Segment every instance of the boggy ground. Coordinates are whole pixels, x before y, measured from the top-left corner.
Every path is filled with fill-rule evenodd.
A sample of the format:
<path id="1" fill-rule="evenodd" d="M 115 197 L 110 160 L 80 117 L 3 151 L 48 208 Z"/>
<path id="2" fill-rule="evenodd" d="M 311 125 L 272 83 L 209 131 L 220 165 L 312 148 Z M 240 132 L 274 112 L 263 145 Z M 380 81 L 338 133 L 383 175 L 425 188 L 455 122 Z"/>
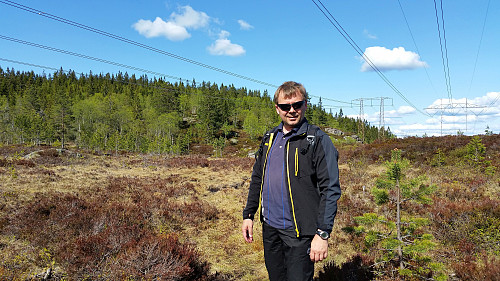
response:
<path id="1" fill-rule="evenodd" d="M 0 150 L 0 280 L 39 280 L 49 276 L 53 280 L 146 280 L 158 278 L 169 280 L 266 280 L 259 223 L 256 223 L 254 244 L 245 244 L 240 235 L 241 213 L 246 201 L 253 159 L 244 157 L 212 158 L 205 156 L 191 156 L 175 157 L 126 153 L 105 155 L 75 149 L 59 150 L 49 147 L 3 146 Z M 499 138 L 487 139 L 487 159 L 494 159 L 489 165 L 497 168 L 497 173 L 485 175 L 482 168 L 466 166 L 463 160 L 462 140 L 457 147 L 452 145 L 453 141 L 432 138 L 434 145 L 429 149 L 429 140 L 424 145 L 413 139 L 353 147 L 339 147 L 341 157 L 340 166 L 343 195 L 339 203 L 339 211 L 329 245 L 329 256 L 327 260 L 316 265 L 316 276 L 326 276 L 323 271 L 341 264 L 358 254 L 373 258 L 373 253 L 361 252 L 362 239 L 352 237 L 340 229 L 353 224 L 353 217 L 368 212 L 382 211 L 374 203 L 369 191 L 377 177 L 384 174 L 384 160 L 388 160 L 393 147 L 404 147 L 405 153 L 413 157 L 414 166 L 409 173 L 416 175 L 425 174 L 433 184 L 439 185 L 432 206 L 413 206 L 409 213 L 430 218 L 432 222 L 428 230 L 435 236 L 439 246 L 432 254 L 436 260 L 444 263 L 451 280 L 474 280 L 481 277 L 497 276 L 493 268 L 499 268 L 500 182 L 498 175 Z M 441 142 L 446 153 L 446 161 L 437 163 L 432 159 Z"/>
<path id="2" fill-rule="evenodd" d="M 3 157 L 0 162 L 0 244 L 1 252 L 0 275 L 2 280 L 11 278 L 21 280 L 43 275 L 48 268 L 52 268 L 52 276 L 66 276 L 76 280 L 88 277 L 92 279 L 111 279 L 115 277 L 134 276 L 133 280 L 143 277 L 160 276 L 169 271 L 189 279 L 189 272 L 199 271 L 199 276 L 220 272 L 233 277 L 244 276 L 256 262 L 240 257 L 246 250 L 237 232 L 241 219 L 241 213 L 253 160 L 245 158 L 225 159 L 211 159 L 200 156 L 174 158 L 148 155 L 128 154 L 107 156 L 69 150 L 62 151 L 47 147 L 43 148 L 17 146 L 1 148 Z M 164 251 L 171 250 L 170 256 L 179 256 L 178 265 L 155 261 L 136 270 L 124 270 L 132 261 L 121 264 L 116 260 L 122 256 L 145 255 L 141 244 L 160 245 L 166 241 L 190 246 L 188 248 L 149 250 L 154 253 L 167 255 Z M 180 252 L 193 250 L 191 260 L 182 256 Z M 124 241 L 108 241 L 113 239 Z"/>

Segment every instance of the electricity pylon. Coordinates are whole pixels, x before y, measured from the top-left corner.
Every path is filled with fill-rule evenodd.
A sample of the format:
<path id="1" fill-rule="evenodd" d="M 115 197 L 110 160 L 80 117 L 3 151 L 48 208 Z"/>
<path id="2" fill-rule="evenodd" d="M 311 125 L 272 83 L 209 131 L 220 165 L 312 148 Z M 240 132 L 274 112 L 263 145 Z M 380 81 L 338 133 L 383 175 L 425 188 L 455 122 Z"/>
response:
<path id="1" fill-rule="evenodd" d="M 361 134 L 361 139 L 364 143 L 365 139 L 365 128 L 363 119 L 364 113 L 364 108 L 365 104 L 364 101 L 370 101 L 370 107 L 376 106 L 376 103 L 374 106 L 374 101 L 376 101 L 380 100 L 380 102 L 379 107 L 380 105 L 379 119 L 378 136 L 379 138 L 383 137 L 383 132 L 385 124 L 384 101 L 384 100 L 389 99 L 393 100 L 391 99 L 393 98 L 385 97 L 378 97 L 374 98 L 360 98 L 352 100 L 351 102 L 355 101 L 359 103 L 360 109 L 360 111 L 358 121 L 358 130 Z M 392 101 L 391 104 L 392 106 Z"/>
<path id="2" fill-rule="evenodd" d="M 452 102 L 445 104 L 441 103 L 440 105 L 431 106 L 424 109 L 427 110 L 439 110 L 440 114 L 441 131 L 440 134 L 442 137 L 443 133 L 443 127 L 442 129 L 443 121 L 443 113 L 446 111 L 451 112 L 457 109 L 464 109 L 465 111 L 465 133 L 467 132 L 468 128 L 468 110 L 471 109 L 488 108 L 485 106 L 481 106 L 469 103 L 466 97 L 465 102 L 465 103 Z M 455 112 L 455 114 L 453 115 L 455 115 L 459 112 Z"/>

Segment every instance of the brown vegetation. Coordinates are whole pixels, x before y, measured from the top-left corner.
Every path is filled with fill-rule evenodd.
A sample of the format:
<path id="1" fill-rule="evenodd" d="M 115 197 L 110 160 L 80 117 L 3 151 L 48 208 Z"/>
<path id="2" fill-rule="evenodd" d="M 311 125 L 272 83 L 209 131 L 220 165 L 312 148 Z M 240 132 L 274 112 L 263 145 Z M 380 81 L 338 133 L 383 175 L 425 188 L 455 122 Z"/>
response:
<path id="1" fill-rule="evenodd" d="M 256 226 L 255 243 L 245 244 L 240 236 L 241 211 L 245 203 L 253 159 L 236 157 L 214 159 L 204 156 L 171 157 L 139 154 L 99 155 L 72 149 L 63 152 L 49 147 L 5 146 L 0 148 L 0 280 L 62 280 L 220 280 L 266 280 L 258 222 Z M 383 161 L 389 159 L 391 150 L 397 146 L 415 167 L 409 171 L 415 175 L 426 174 L 430 181 L 438 186 L 431 205 L 407 205 L 408 214 L 431 219 L 427 231 L 433 234 L 439 246 L 432 254 L 433 259 L 444 264 L 450 280 L 498 280 L 500 264 L 500 183 L 499 176 L 500 137 L 495 135 L 482 137 L 490 164 L 497 172 L 489 175 L 482 172 L 485 167 L 469 165 L 464 159 L 464 148 L 470 137 L 412 138 L 348 147 L 339 146 L 342 193 L 327 260 L 316 265 L 318 280 L 350 280 L 345 276 L 359 276 L 360 280 L 372 280 L 368 267 L 374 260 L 374 253 L 361 252 L 363 240 L 340 231 L 344 227 L 355 224 L 353 217 L 369 212 L 386 212 L 375 205 L 369 191 L 383 170 Z M 446 158 L 436 166 L 432 161 L 438 147 Z M 23 157 L 38 150 L 36 157 Z"/>

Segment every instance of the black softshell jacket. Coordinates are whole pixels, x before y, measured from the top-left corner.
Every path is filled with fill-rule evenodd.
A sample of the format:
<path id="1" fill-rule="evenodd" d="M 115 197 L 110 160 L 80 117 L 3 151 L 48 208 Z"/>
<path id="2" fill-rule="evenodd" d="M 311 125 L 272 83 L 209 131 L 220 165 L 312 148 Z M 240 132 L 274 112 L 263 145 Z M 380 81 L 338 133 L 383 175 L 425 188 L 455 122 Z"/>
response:
<path id="1" fill-rule="evenodd" d="M 291 206 L 292 216 L 297 237 L 315 235 L 317 228 L 331 233 L 337 210 L 337 201 L 341 195 L 338 165 L 338 152 L 328 135 L 315 126 L 310 124 L 304 119 L 299 128 L 297 134 L 288 140 L 285 151 L 286 169 L 285 177 L 288 199 Z M 267 155 L 278 129 L 276 126 L 264 135 L 260 148 L 256 155 L 256 161 L 253 168 L 247 203 L 243 211 L 243 219 L 253 219 L 256 212 L 261 213 L 262 188 Z M 263 221 L 262 213 L 259 220 Z"/>

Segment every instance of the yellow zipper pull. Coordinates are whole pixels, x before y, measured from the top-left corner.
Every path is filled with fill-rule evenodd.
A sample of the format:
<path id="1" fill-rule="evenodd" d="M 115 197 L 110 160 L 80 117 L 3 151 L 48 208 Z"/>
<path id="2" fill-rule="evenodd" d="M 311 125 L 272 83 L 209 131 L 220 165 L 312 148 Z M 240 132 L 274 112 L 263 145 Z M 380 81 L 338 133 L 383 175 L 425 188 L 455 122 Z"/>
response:
<path id="1" fill-rule="evenodd" d="M 295 176 L 299 175 L 298 174 L 299 163 L 298 162 L 298 148 L 296 148 L 295 153 Z"/>

